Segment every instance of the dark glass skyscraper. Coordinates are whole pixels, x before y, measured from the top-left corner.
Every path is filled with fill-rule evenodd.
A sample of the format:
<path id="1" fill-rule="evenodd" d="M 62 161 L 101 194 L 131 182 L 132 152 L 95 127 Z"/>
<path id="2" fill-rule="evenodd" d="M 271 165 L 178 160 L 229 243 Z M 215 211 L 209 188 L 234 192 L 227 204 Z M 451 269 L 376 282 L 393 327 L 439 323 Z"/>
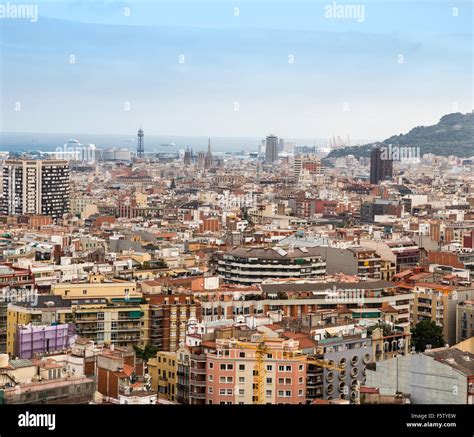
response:
<path id="1" fill-rule="evenodd" d="M 265 158 L 265 162 L 270 163 L 272 163 L 278 159 L 278 139 L 275 135 L 271 135 L 266 138 Z"/>
<path id="2" fill-rule="evenodd" d="M 370 183 L 376 185 L 383 180 L 391 179 L 393 175 L 393 160 L 384 153 L 380 147 L 377 147 L 372 150 L 371 154 L 370 173 Z"/>

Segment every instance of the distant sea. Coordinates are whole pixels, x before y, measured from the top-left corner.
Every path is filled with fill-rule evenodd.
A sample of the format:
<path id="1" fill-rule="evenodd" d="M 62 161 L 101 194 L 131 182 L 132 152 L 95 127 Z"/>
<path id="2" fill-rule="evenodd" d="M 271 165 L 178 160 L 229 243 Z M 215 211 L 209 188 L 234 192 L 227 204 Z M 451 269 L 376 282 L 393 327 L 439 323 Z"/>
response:
<path id="1" fill-rule="evenodd" d="M 70 139 L 77 140 L 82 144 L 95 144 L 98 149 L 115 148 L 126 148 L 132 150 L 136 150 L 136 136 L 130 135 L 96 134 L 61 133 L 18 133 L 0 132 L 0 151 L 16 152 L 21 151 L 34 151 L 51 152 L 67 143 Z M 209 137 L 150 135 L 145 134 L 145 152 L 176 152 L 181 149 L 192 148 L 196 152 L 207 149 Z M 247 152 L 257 151 L 263 137 L 260 138 L 252 137 L 211 137 L 211 147 L 213 152 Z M 328 139 L 320 138 L 311 139 L 285 138 L 285 141 L 295 142 L 299 146 L 312 146 L 325 147 Z M 361 140 L 359 144 L 365 144 Z"/>

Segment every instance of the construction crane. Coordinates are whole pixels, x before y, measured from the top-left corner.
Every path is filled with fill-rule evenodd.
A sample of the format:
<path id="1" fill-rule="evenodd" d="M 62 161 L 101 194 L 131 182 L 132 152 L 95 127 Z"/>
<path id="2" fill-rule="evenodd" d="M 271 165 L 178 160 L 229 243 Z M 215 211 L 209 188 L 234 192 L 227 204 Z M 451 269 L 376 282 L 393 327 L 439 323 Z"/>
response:
<path id="1" fill-rule="evenodd" d="M 253 404 L 263 404 L 265 399 L 265 380 L 266 372 L 265 359 L 274 352 L 277 352 L 277 349 L 270 349 L 265 343 L 265 337 L 260 342 L 252 344 L 240 341 L 233 341 L 234 345 L 238 347 L 255 351 L 255 364 L 253 374 Z M 330 369 L 333 370 L 342 371 L 343 369 L 330 363 L 329 361 L 320 359 L 313 356 L 303 355 L 300 351 L 296 352 L 287 352 L 283 351 L 283 357 L 287 359 L 293 359 L 299 361 L 303 361 L 309 364 Z"/>
<path id="2" fill-rule="evenodd" d="M 309 364 L 312 364 L 316 366 L 326 368 L 332 370 L 340 371 L 345 370 L 341 367 L 337 366 L 331 362 L 332 361 L 320 359 L 314 356 L 299 354 L 294 355 L 288 354 L 289 356 L 290 357 L 296 360 L 303 361 Z"/>
<path id="3" fill-rule="evenodd" d="M 265 366 L 265 358 L 271 351 L 265 343 L 265 340 L 263 340 L 257 344 L 249 344 L 245 342 L 237 341 L 235 343 L 237 347 L 253 350 L 256 352 L 255 357 L 255 364 L 253 374 L 253 404 L 263 404 L 265 398 L 264 393 L 264 384 L 266 371 Z"/>

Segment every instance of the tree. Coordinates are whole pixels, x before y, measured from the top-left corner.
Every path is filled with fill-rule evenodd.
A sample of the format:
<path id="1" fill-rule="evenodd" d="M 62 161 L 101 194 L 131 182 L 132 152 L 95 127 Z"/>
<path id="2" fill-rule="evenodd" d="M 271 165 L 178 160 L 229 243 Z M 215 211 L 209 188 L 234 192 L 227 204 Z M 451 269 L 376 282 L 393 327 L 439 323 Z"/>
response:
<path id="1" fill-rule="evenodd" d="M 411 342 L 417 352 L 421 352 L 425 351 L 427 345 L 431 345 L 432 348 L 435 348 L 444 346 L 443 331 L 441 327 L 434 322 L 430 320 L 425 320 L 418 323 L 412 331 L 412 337 Z"/>
<path id="2" fill-rule="evenodd" d="M 160 348 L 149 345 L 146 345 L 144 349 L 143 349 L 138 346 L 134 346 L 135 351 L 137 358 L 141 358 L 145 360 L 156 357 L 156 353 L 160 350 L 158 349 Z"/>
<path id="3" fill-rule="evenodd" d="M 382 321 L 379 321 L 377 324 L 372 326 L 367 329 L 367 333 L 370 337 L 373 333 L 373 332 L 376 328 L 380 328 L 382 331 L 384 336 L 387 336 L 391 334 L 392 330 L 391 326 L 388 324 Z"/>

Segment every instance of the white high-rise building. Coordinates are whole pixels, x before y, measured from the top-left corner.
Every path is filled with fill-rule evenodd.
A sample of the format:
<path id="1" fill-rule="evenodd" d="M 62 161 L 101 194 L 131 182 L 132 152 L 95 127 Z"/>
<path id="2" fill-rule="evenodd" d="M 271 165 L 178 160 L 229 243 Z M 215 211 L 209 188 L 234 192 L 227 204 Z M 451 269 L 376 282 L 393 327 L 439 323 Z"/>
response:
<path id="1" fill-rule="evenodd" d="M 3 167 L 3 197 L 2 212 L 7 215 L 32 214 L 48 215 L 58 219 L 65 213 L 69 212 L 69 195 L 70 191 L 69 166 L 67 160 L 6 160 Z"/>

